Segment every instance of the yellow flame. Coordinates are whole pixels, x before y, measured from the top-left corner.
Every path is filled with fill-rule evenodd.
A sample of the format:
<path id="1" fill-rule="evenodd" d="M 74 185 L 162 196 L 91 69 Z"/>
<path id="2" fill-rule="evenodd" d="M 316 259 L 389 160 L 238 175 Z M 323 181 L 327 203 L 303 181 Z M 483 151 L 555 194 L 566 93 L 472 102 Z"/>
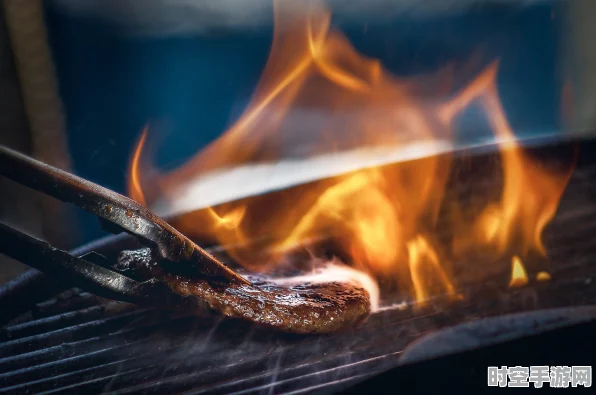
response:
<path id="1" fill-rule="evenodd" d="M 394 248 L 387 248 L 390 244 L 399 243 L 401 237 L 399 223 L 396 219 L 398 215 L 393 205 L 382 192 L 376 182 L 380 182 L 380 175 L 376 169 L 369 172 L 361 172 L 349 177 L 326 190 L 292 230 L 288 237 L 284 239 L 278 249 L 282 251 L 286 250 L 317 233 L 324 233 L 327 228 L 342 225 L 351 235 L 349 242 L 357 240 L 361 243 L 361 255 L 354 260 L 364 266 L 370 264 L 375 266 L 370 268 L 383 270 L 391 268 L 395 264 L 399 252 Z M 354 203 L 345 205 L 337 202 L 352 202 Z M 367 193 L 361 193 L 365 188 Z"/>
<path id="2" fill-rule="evenodd" d="M 140 164 L 139 166 L 141 155 L 146 139 L 148 131 L 148 127 L 145 127 L 140 137 L 133 155 L 130 167 L 129 175 L 129 196 L 140 204 L 146 207 L 146 201 L 141 184 L 140 179 Z"/>
<path id="3" fill-rule="evenodd" d="M 537 272 L 536 280 L 540 282 L 549 281 L 551 280 L 551 276 L 548 272 L 542 271 L 538 273 Z"/>
<path id="4" fill-rule="evenodd" d="M 499 253 L 504 253 L 507 248 L 512 246 L 524 255 L 533 250 L 546 256 L 546 251 L 542 241 L 542 232 L 555 214 L 561 197 L 571 174 L 558 174 L 548 171 L 523 152 L 507 120 L 505 113 L 499 100 L 496 84 L 497 62 L 489 67 L 467 88 L 452 102 L 445 106 L 442 111 L 443 116 L 450 116 L 455 112 L 460 111 L 475 100 L 479 100 L 484 108 L 495 135 L 503 141 L 500 148 L 502 162 L 504 185 L 499 203 L 489 205 L 479 217 L 473 231 L 468 230 L 461 238 L 456 240 L 455 250 L 486 244 L 493 245 Z M 476 239 L 478 235 L 482 236 L 480 240 Z"/>
<path id="5" fill-rule="evenodd" d="M 521 260 L 517 255 L 512 258 L 512 266 L 511 279 L 509 285 L 511 287 L 518 287 L 526 285 L 528 282 L 528 277 L 525 269 L 523 264 Z"/>
<path id="6" fill-rule="evenodd" d="M 283 150 L 305 141 L 312 143 L 311 156 L 364 148 L 407 149 L 412 142 L 431 142 L 451 140 L 458 116 L 474 103 L 481 107 L 495 136 L 502 141 L 500 148 L 504 184 L 499 199 L 483 208 L 477 218 L 451 224 L 456 234 L 450 248 L 438 248 L 429 241 L 436 231 L 438 216 L 445 202 L 445 188 L 450 172 L 452 158 L 448 155 L 426 157 L 418 160 L 362 170 L 274 193 L 245 199 L 185 215 L 176 226 L 190 236 L 227 245 L 238 245 L 247 240 L 267 236 L 270 245 L 236 247 L 227 252 L 239 263 L 252 270 L 266 270 L 297 244 L 328 233 L 338 240 L 341 251 L 355 267 L 379 278 L 394 280 L 403 289 L 412 289 L 412 297 L 421 302 L 438 293 L 455 294 L 455 286 L 445 267 L 445 262 L 479 249 L 488 249 L 503 256 L 514 255 L 512 286 L 528 279 L 520 259 L 532 250 L 545 254 L 541 233 L 554 215 L 569 176 L 556 174 L 543 168 L 521 148 L 507 119 L 499 98 L 496 82 L 498 62 L 490 64 L 466 86 L 446 101 L 429 103 L 423 99 L 428 87 L 449 88 L 453 80 L 450 67 L 435 75 L 406 79 L 396 77 L 383 68 L 379 60 L 361 56 L 342 33 L 332 27 L 330 14 L 319 1 L 274 0 L 274 33 L 269 57 L 251 101 L 242 115 L 229 129 L 181 168 L 161 177 L 159 184 L 168 200 L 179 199 L 180 186 L 212 171 L 250 164 L 274 163 L 286 158 Z M 130 181 L 132 197 L 144 199 L 139 181 L 139 158 L 145 137 L 144 133 L 133 156 Z"/>
<path id="7" fill-rule="evenodd" d="M 244 243 L 246 240 L 242 232 L 241 223 L 244 217 L 246 210 L 244 206 L 240 206 L 234 208 L 225 214 L 221 215 L 216 212 L 213 208 L 208 208 L 207 212 L 210 216 L 213 225 L 218 231 L 223 245 L 231 245 L 237 243 Z"/>
<path id="8" fill-rule="evenodd" d="M 447 295 L 451 296 L 455 295 L 455 290 L 441 265 L 438 255 L 436 253 L 425 238 L 419 235 L 414 239 L 407 243 L 407 247 L 409 255 L 409 261 L 411 277 L 414 288 L 415 298 L 419 303 L 425 303 L 429 298 L 431 289 L 427 284 L 429 278 L 436 277 L 439 281 Z"/>

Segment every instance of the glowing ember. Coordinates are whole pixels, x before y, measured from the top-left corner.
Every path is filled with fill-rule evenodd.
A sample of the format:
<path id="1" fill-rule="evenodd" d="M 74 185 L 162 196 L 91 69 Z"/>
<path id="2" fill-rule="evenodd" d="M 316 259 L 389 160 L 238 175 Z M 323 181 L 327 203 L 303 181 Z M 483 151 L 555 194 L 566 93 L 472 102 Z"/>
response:
<path id="1" fill-rule="evenodd" d="M 528 282 L 528 277 L 525 269 L 521 260 L 517 255 L 512 258 L 512 266 L 511 279 L 509 285 L 511 287 L 518 287 L 526 285 Z"/>
<path id="2" fill-rule="evenodd" d="M 547 281 L 551 280 L 551 275 L 547 272 L 542 271 L 538 273 L 537 272 L 536 280 L 539 281 Z"/>
<path id="3" fill-rule="evenodd" d="M 545 169 L 523 151 L 516 139 L 500 102 L 496 82 L 499 62 L 492 63 L 463 89 L 447 100 L 431 102 L 423 99 L 428 86 L 450 86 L 446 73 L 405 80 L 388 73 L 378 60 L 365 57 L 357 52 L 344 35 L 331 28 L 329 12 L 317 1 L 276 0 L 274 4 L 275 30 L 268 61 L 252 99 L 244 113 L 223 135 L 200 152 L 184 166 L 150 183 L 151 193 L 143 193 L 140 184 L 139 157 L 146 137 L 144 133 L 133 156 L 130 181 L 130 196 L 142 202 L 148 196 L 160 196 L 160 204 L 188 206 L 199 198 L 205 199 L 194 208 L 205 208 L 186 215 L 177 225 L 183 232 L 200 240 L 236 246 L 227 252 L 240 264 L 252 270 L 267 270 L 281 262 L 290 249 L 320 235 L 333 235 L 351 268 L 345 272 L 383 280 L 410 292 L 413 299 L 422 302 L 437 294 L 458 296 L 448 263 L 478 251 L 488 251 L 499 259 L 514 255 L 511 287 L 527 283 L 527 276 L 520 260 L 532 251 L 546 254 L 541 237 L 544 229 L 554 215 L 570 174 L 555 174 Z M 459 115 L 473 104 L 482 109 L 500 145 L 504 182 L 499 200 L 489 204 L 474 218 L 463 218 L 451 224 L 455 235 L 451 246 L 441 246 L 434 241 L 439 213 L 445 202 L 445 188 L 451 169 L 451 155 L 412 155 L 406 152 L 413 147 L 448 147 Z M 274 164 L 291 163 L 300 154 L 307 165 L 318 165 L 325 176 L 318 178 L 292 170 L 282 173 L 289 181 L 276 184 L 278 188 L 304 183 L 290 191 L 261 195 L 244 172 L 248 168 L 273 178 Z M 227 197 L 229 193 L 213 186 L 213 180 L 224 171 L 233 176 L 230 188 L 246 190 L 240 199 L 210 207 L 213 196 Z M 243 242 L 264 237 L 271 241 L 267 247 Z M 334 167 L 334 160 L 343 156 L 341 167 Z M 327 273 L 339 274 L 336 264 Z M 398 161 L 409 156 L 417 160 Z"/>

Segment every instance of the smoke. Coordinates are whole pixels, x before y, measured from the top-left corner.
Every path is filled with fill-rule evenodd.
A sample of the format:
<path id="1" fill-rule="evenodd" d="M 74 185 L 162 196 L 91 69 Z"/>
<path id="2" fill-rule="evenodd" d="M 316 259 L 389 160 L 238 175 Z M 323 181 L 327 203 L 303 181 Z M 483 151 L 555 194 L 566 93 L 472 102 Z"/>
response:
<path id="1" fill-rule="evenodd" d="M 277 284 L 289 286 L 308 283 L 313 284 L 321 284 L 333 282 L 347 283 L 361 287 L 367 291 L 370 299 L 371 309 L 373 313 L 378 311 L 380 307 L 380 291 L 377 283 L 369 274 L 347 266 L 336 259 L 324 262 L 314 258 L 314 263 L 318 267 L 311 273 L 293 277 L 267 280 Z"/>
<path id="2" fill-rule="evenodd" d="M 450 152 L 456 148 L 448 141 L 436 140 L 434 141 L 413 141 L 405 145 L 355 149 L 347 151 L 298 159 L 286 159 L 272 163 L 248 164 L 241 166 L 219 170 L 193 178 L 169 191 L 167 199 L 155 201 L 150 208 L 162 217 L 169 217 L 215 205 L 288 188 L 369 168 L 413 160 Z M 470 150 L 474 146 L 465 146 Z"/>
<path id="3" fill-rule="evenodd" d="M 96 0 L 52 0 L 53 5 L 63 12 L 77 16 L 95 17 L 110 22 L 134 35 L 181 35 L 198 34 L 225 29 L 242 29 L 266 25 L 272 23 L 272 0 Z M 364 18 L 388 18 L 403 14 L 420 17 L 464 12 L 472 7 L 486 7 L 498 5 L 502 6 L 525 7 L 540 3 L 552 2 L 554 0 L 327 0 L 335 17 L 358 21 Z"/>

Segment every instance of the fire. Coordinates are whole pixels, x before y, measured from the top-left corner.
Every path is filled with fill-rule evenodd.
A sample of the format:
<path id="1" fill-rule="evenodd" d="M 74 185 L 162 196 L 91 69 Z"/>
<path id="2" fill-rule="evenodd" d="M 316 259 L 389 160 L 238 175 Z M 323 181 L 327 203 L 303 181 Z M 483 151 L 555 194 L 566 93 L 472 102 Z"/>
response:
<path id="1" fill-rule="evenodd" d="M 528 277 L 525 269 L 521 260 L 518 256 L 514 256 L 512 260 L 512 268 L 511 279 L 509 285 L 511 287 L 519 287 L 528 284 Z"/>
<path id="2" fill-rule="evenodd" d="M 293 248 L 322 234 L 336 239 L 347 263 L 369 275 L 396 283 L 421 302 L 438 293 L 456 296 L 457 292 L 448 262 L 474 249 L 492 249 L 500 256 L 514 256 L 512 284 L 527 278 L 520 257 L 532 251 L 546 254 L 540 235 L 555 213 L 569 176 L 556 174 L 541 167 L 518 143 L 500 102 L 496 82 L 499 62 L 492 63 L 466 87 L 446 101 L 431 103 L 422 99 L 428 86 L 447 86 L 441 74 L 408 80 L 396 77 L 384 69 L 380 61 L 360 55 L 343 34 L 332 28 L 330 12 L 317 1 L 275 0 L 274 5 L 275 30 L 268 60 L 252 99 L 242 116 L 221 136 L 180 169 L 162 176 L 155 185 L 165 200 L 172 202 L 185 197 L 189 180 L 200 182 L 224 170 L 275 163 L 308 150 L 308 159 L 336 153 L 352 152 L 354 160 L 366 162 L 359 152 L 381 148 L 398 152 L 416 142 L 439 143 L 451 141 L 457 117 L 471 105 L 479 105 L 500 142 L 504 184 L 499 200 L 488 205 L 476 219 L 452 224 L 455 236 L 451 247 L 432 242 L 443 201 L 451 163 L 450 155 L 439 155 L 383 166 L 364 165 L 348 173 L 297 186 L 290 190 L 238 200 L 199 210 L 184 217 L 178 225 L 185 232 L 202 240 L 237 246 L 227 252 L 239 263 L 253 270 L 267 270 Z M 139 159 L 146 135 L 144 131 L 133 157 L 130 181 L 130 195 L 144 202 L 139 175 Z M 270 241 L 267 248 L 251 246 L 248 240 L 265 237 Z"/>
<path id="3" fill-rule="evenodd" d="M 545 227 L 555 215 L 559 202 L 569 178 L 570 174 L 554 174 L 545 170 L 534 160 L 525 154 L 517 142 L 499 100 L 496 86 L 497 64 L 493 64 L 453 101 L 444 108 L 444 114 L 452 115 L 456 111 L 463 109 L 474 100 L 480 100 L 494 132 L 503 142 L 500 147 L 504 182 L 501 198 L 497 204 L 489 205 L 475 223 L 473 231 L 466 233 L 458 243 L 476 246 L 486 244 L 492 245 L 501 253 L 512 247 L 524 255 L 531 251 L 547 255 L 541 237 Z"/>
<path id="4" fill-rule="evenodd" d="M 148 129 L 146 126 L 142 133 L 132 158 L 129 174 L 129 195 L 132 199 L 136 201 L 142 205 L 146 206 L 146 202 L 141 183 L 140 170 L 139 172 L 141 155 L 147 137 Z"/>
<path id="5" fill-rule="evenodd" d="M 315 233 L 324 231 L 326 227 L 335 227 L 340 226 L 348 231 L 352 235 L 347 239 L 349 243 L 357 239 L 360 243 L 352 248 L 354 261 L 362 265 L 373 264 L 369 269 L 378 269 L 384 271 L 390 271 L 398 258 L 398 250 L 386 247 L 392 244 L 397 243 L 403 238 L 398 220 L 398 214 L 394 205 L 383 192 L 379 184 L 383 179 L 377 168 L 369 171 L 360 172 L 346 178 L 324 191 L 313 206 L 302 218 L 288 236 L 277 249 L 284 251 Z M 344 205 L 337 202 L 352 202 Z M 361 192 L 366 189 L 366 193 Z"/>
<path id="6" fill-rule="evenodd" d="M 433 278 L 432 273 L 429 277 L 429 269 L 435 273 L 437 278 L 442 285 L 446 293 L 450 296 L 456 296 L 454 287 L 447 276 L 442 267 L 438 256 L 424 237 L 419 236 L 407 244 L 407 248 L 409 253 L 409 265 L 412 282 L 414 286 L 415 298 L 419 302 L 423 303 L 431 297 L 430 292 L 432 289 L 426 284 L 429 278 Z"/>
<path id="7" fill-rule="evenodd" d="M 544 271 L 540 271 L 542 272 L 537 273 L 536 280 L 540 282 L 548 281 L 551 280 L 551 277 L 549 273 Z"/>
<path id="8" fill-rule="evenodd" d="M 211 226 L 218 231 L 220 242 L 224 245 L 232 245 L 238 243 L 244 243 L 246 239 L 242 231 L 241 223 L 244 217 L 246 209 L 245 206 L 239 206 L 222 215 L 218 214 L 214 209 L 210 207 L 206 210 L 209 215 Z"/>

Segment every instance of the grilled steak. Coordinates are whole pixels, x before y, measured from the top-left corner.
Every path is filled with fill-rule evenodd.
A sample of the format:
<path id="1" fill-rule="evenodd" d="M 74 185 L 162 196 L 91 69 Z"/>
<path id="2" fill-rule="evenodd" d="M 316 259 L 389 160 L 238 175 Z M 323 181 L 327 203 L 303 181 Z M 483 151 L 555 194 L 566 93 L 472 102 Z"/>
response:
<path id="1" fill-rule="evenodd" d="M 132 251 L 123 251 L 118 258 L 117 269 L 145 279 L 154 278 L 168 285 L 173 291 L 182 296 L 194 296 L 197 302 L 196 307 L 200 310 L 211 310 L 232 318 L 244 319 L 262 326 L 299 334 L 330 333 L 359 326 L 367 319 L 371 308 L 369 295 L 366 290 L 350 283 L 331 282 L 293 286 L 278 285 L 262 276 L 246 276 L 252 285 L 223 284 L 210 279 L 190 279 L 164 271 L 161 265 L 153 259 L 149 248 Z"/>

